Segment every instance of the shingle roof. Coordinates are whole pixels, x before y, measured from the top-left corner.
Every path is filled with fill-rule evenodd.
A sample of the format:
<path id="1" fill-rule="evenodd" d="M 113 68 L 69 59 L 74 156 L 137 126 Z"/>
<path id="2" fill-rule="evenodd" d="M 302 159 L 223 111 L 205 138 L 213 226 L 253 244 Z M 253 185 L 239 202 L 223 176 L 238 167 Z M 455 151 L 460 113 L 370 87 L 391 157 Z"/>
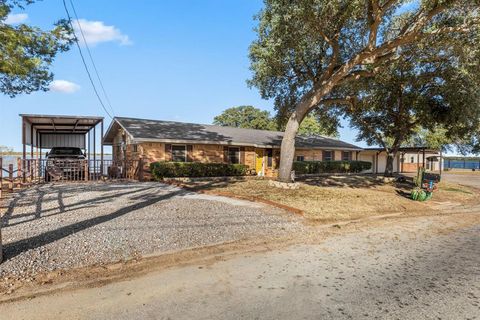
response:
<path id="1" fill-rule="evenodd" d="M 280 147 L 284 132 L 240 128 L 168 121 L 153 120 L 119 117 L 115 117 L 104 138 L 104 143 L 108 145 L 113 143 L 113 138 L 117 130 L 121 127 L 129 134 L 134 141 L 142 142 L 193 143 L 208 143 L 262 147 Z M 296 142 L 296 148 L 303 148 L 342 149 L 351 150 L 363 150 L 354 145 L 332 138 L 317 135 L 306 137 L 297 137 Z"/>

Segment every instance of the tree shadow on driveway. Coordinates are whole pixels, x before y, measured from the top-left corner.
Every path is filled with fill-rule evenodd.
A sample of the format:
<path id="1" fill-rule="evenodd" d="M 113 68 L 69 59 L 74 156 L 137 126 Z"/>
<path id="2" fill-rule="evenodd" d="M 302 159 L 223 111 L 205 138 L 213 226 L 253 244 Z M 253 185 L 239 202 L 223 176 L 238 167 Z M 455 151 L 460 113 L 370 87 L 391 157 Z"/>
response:
<path id="1" fill-rule="evenodd" d="M 78 222 L 53 230 L 25 239 L 10 243 L 4 245 L 4 259 L 10 259 L 24 252 L 41 247 L 81 231 L 112 220 L 120 217 L 132 212 L 152 205 L 159 202 L 172 198 L 172 197 L 185 195 L 191 193 L 191 191 L 180 189 L 177 190 L 174 190 L 162 195 L 158 195 L 155 193 L 146 194 L 145 196 L 138 196 L 137 199 L 141 202 L 124 207 L 109 214 L 92 218 Z"/>

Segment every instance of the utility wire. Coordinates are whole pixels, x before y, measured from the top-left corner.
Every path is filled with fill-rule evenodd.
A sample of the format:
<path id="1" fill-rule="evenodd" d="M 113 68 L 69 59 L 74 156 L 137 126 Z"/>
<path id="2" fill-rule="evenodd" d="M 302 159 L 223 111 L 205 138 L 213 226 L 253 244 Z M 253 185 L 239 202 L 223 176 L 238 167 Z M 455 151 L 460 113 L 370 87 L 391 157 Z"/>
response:
<path id="1" fill-rule="evenodd" d="M 85 36 L 82 28 L 74 5 L 73 0 L 69 0 L 70 3 L 80 31 L 82 37 L 88 54 L 93 67 L 97 78 L 100 85 L 106 101 L 111 110 L 113 115 L 115 115 L 115 112 L 105 89 L 102 81 L 93 58 Z"/>
<path id="2" fill-rule="evenodd" d="M 98 99 L 103 109 L 109 117 L 113 120 L 113 118 L 105 106 L 98 92 L 87 65 L 82 51 L 77 37 L 76 36 L 74 32 L 73 33 L 73 37 L 78 49 L 84 66 L 91 84 Z M 74 29 L 71 17 L 66 4 L 65 0 L 61 0 L 63 1 L 64 8 L 68 18 L 70 26 L 71 26 L 72 30 L 73 31 Z"/>

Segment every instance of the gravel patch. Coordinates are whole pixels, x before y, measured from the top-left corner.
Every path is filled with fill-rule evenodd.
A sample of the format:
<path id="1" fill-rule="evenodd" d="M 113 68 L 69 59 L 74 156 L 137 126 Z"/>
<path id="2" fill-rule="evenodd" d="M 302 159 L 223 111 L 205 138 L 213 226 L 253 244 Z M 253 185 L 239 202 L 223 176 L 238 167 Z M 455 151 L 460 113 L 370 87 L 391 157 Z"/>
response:
<path id="1" fill-rule="evenodd" d="M 300 219 L 279 209 L 260 204 L 221 197 L 197 194 L 177 187 L 153 182 L 143 183 L 123 183 L 53 184 L 39 186 L 21 191 L 10 202 L 3 219 L 4 263 L 0 265 L 0 278 L 29 278 L 39 273 L 59 269 L 102 264 L 118 261 L 141 255 L 166 252 L 262 236 L 277 237 L 303 229 Z"/>

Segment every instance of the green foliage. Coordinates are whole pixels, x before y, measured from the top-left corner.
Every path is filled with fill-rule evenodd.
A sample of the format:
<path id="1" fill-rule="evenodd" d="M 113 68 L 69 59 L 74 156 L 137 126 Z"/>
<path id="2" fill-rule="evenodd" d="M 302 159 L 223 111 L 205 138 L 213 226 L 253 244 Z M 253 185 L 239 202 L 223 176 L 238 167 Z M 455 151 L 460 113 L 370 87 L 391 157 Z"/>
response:
<path id="1" fill-rule="evenodd" d="M 414 182 L 416 186 L 417 187 L 421 188 L 422 186 L 423 176 L 425 172 L 425 168 L 421 167 L 420 166 L 417 170 L 417 174 L 415 178 L 414 177 Z"/>
<path id="2" fill-rule="evenodd" d="M 217 125 L 244 128 L 266 130 L 276 130 L 276 123 L 272 120 L 268 111 L 264 111 L 259 109 L 252 106 L 239 106 L 226 109 L 219 115 L 215 117 L 213 123 Z"/>
<path id="3" fill-rule="evenodd" d="M 243 176 L 247 174 L 248 168 L 246 165 L 240 164 L 207 163 L 191 162 L 153 162 L 150 166 L 153 177 L 158 180 L 168 177 L 210 177 L 233 176 Z"/>
<path id="4" fill-rule="evenodd" d="M 447 137 L 448 131 L 441 127 L 439 127 L 433 130 L 429 130 L 422 128 L 417 129 L 413 136 L 407 141 L 406 146 L 426 147 L 432 149 L 446 151 L 452 150 L 451 145 L 457 142 Z"/>
<path id="5" fill-rule="evenodd" d="M 21 93 L 29 93 L 40 90 L 47 91 L 49 83 L 53 80 L 53 75 L 49 70 L 54 59 L 58 53 L 68 50 L 71 43 L 72 43 L 71 30 L 66 20 L 60 20 L 55 23 L 53 29 L 49 31 L 44 31 L 37 27 L 30 26 L 25 24 L 13 25 L 9 25 L 4 23 L 8 15 L 15 6 L 21 9 L 26 5 L 35 2 L 31 0 L 20 1 L 22 0 L 0 0 L 0 92 L 13 97 Z"/>
<path id="6" fill-rule="evenodd" d="M 217 125 L 244 128 L 275 131 L 278 130 L 284 130 L 284 120 L 277 118 L 272 118 L 268 111 L 261 110 L 252 106 L 240 106 L 238 107 L 234 107 L 224 110 L 220 115 L 215 117 L 213 123 Z M 319 117 L 313 114 L 306 117 L 299 130 L 299 135 L 322 135 L 336 137 L 339 135 L 337 129 L 338 125 L 329 121 L 324 117 Z"/>
<path id="7" fill-rule="evenodd" d="M 293 164 L 293 170 L 298 174 L 309 174 L 332 173 L 358 173 L 367 170 L 371 169 L 371 162 L 361 161 L 294 161 Z"/>
<path id="8" fill-rule="evenodd" d="M 374 77 L 364 79 L 344 87 L 345 92 L 356 96 L 351 105 L 342 107 L 353 128 L 360 130 L 356 140 L 366 141 L 368 145 L 380 145 L 388 151 L 397 149 L 401 145 L 405 144 L 426 146 L 431 148 L 438 149 L 461 140 L 470 133 L 476 132 L 480 125 L 480 76 L 480 65 L 476 62 L 471 61 L 471 55 L 480 58 L 480 50 L 477 42 L 473 43 L 468 39 L 451 40 L 448 48 L 443 47 L 443 42 L 436 42 L 431 39 L 419 42 L 416 46 L 404 46 L 401 56 L 385 65 Z M 470 35 L 480 41 L 480 33 Z"/>
<path id="9" fill-rule="evenodd" d="M 339 133 L 337 127 L 337 125 L 330 122 L 325 123 L 325 121 L 321 121 L 327 119 L 323 117 L 318 117 L 312 114 L 310 114 L 303 120 L 298 131 L 298 135 L 304 136 L 315 135 L 320 135 L 334 137 L 339 137 Z"/>
<path id="10" fill-rule="evenodd" d="M 294 136 L 306 114 L 313 110 L 320 110 L 321 116 L 338 122 L 340 114 L 334 111 L 340 105 L 351 105 L 354 98 L 363 98 L 361 90 L 352 90 L 349 86 L 354 86 L 362 79 L 372 77 L 379 83 L 391 75 L 394 63 L 400 58 L 405 58 L 410 45 L 418 49 L 410 61 L 403 59 L 403 63 L 418 63 L 422 74 L 427 75 L 431 70 L 430 63 L 440 69 L 442 61 L 458 62 L 456 72 L 446 73 L 428 86 L 412 88 L 416 91 L 423 90 L 429 91 L 427 101 L 415 100 L 419 103 L 430 106 L 430 112 L 416 114 L 418 119 L 432 119 L 424 128 L 431 129 L 435 122 L 449 118 L 453 128 L 445 127 L 451 133 L 459 136 L 478 132 L 474 125 L 478 117 L 474 109 L 479 103 L 470 104 L 467 112 L 459 112 L 463 103 L 472 101 L 472 89 L 465 85 L 472 79 L 480 77 L 480 73 L 470 72 L 470 68 L 478 68 L 480 59 L 478 42 L 480 0 L 306 0 L 298 1 L 264 0 L 264 7 L 258 15 L 257 39 L 251 44 L 250 51 L 251 68 L 253 75 L 248 84 L 257 87 L 264 99 L 273 99 L 279 118 L 289 119 L 282 147 L 283 160 L 279 170 L 279 178 L 283 181 L 288 181 L 294 150 Z M 383 102 L 389 102 L 387 109 L 393 104 L 388 99 L 395 95 L 399 87 L 390 82 L 390 86 L 383 88 L 385 95 L 376 94 L 371 100 L 379 105 Z M 403 127 L 402 131 L 409 133 L 409 121 L 400 121 L 395 124 Z M 366 117 L 371 110 L 367 108 L 358 113 Z M 458 102 L 454 104 L 442 103 L 443 98 L 453 103 L 456 96 Z M 444 86 L 442 82 L 450 77 L 450 86 Z M 391 139 L 386 135 L 370 141 Z M 459 82 L 460 90 L 455 90 L 454 82 Z M 385 127 L 394 125 L 390 121 L 384 122 Z M 425 56 L 430 60 L 420 66 Z M 443 95 L 436 102 L 436 93 Z M 394 141 L 405 138 L 393 136 Z M 480 142 L 480 134 L 473 139 Z M 377 134 L 367 134 L 366 139 Z"/>

